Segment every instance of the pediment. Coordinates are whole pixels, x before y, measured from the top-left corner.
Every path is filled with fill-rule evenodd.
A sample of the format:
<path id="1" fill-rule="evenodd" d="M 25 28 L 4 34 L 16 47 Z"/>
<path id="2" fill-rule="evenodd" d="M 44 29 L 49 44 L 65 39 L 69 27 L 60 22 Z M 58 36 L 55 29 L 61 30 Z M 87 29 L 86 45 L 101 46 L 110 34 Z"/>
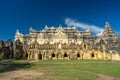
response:
<path id="1" fill-rule="evenodd" d="M 52 37 L 57 38 L 67 38 L 67 34 L 66 34 L 61 31 L 59 31 Z"/>
<path id="2" fill-rule="evenodd" d="M 56 28 L 56 32 L 63 31 L 65 30 L 63 28 L 60 24 L 57 30 Z"/>

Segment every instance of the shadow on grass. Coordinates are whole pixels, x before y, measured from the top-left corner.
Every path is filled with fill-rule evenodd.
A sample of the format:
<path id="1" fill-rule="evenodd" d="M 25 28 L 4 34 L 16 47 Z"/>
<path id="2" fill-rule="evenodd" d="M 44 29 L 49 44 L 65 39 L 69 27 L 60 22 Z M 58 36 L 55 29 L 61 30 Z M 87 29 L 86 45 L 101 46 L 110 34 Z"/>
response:
<path id="1" fill-rule="evenodd" d="M 25 69 L 29 68 L 34 64 L 27 63 L 29 62 L 21 63 L 10 61 L 8 62 L 0 62 L 0 73 L 12 71 L 21 69 Z"/>

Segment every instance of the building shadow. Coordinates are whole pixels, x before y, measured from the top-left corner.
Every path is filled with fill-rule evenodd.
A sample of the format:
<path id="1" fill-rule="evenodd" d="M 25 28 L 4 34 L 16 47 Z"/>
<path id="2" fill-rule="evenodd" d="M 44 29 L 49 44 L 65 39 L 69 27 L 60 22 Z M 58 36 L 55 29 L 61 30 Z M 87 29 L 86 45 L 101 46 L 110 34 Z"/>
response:
<path id="1" fill-rule="evenodd" d="M 0 61 L 0 73 L 2 73 L 12 71 L 21 69 L 25 69 L 29 68 L 33 65 L 35 64 L 33 64 L 28 62 L 24 62 L 20 63 L 21 62 L 15 62 L 11 60 L 12 61 L 4 62 Z"/>

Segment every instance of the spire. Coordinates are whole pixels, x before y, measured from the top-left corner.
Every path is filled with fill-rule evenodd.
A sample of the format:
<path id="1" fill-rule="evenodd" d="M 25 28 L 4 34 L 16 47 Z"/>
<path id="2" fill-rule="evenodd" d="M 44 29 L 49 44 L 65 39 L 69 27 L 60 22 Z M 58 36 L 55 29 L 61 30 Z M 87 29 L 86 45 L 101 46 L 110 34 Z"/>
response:
<path id="1" fill-rule="evenodd" d="M 86 31 L 86 32 L 90 32 L 91 31 L 89 27 Z"/>
<path id="2" fill-rule="evenodd" d="M 113 31 L 109 23 L 110 22 L 106 22 L 105 27 L 105 31 L 112 31 L 113 33 Z"/>
<path id="3" fill-rule="evenodd" d="M 59 31 L 63 31 L 62 25 L 60 24 L 58 28 Z"/>
<path id="4" fill-rule="evenodd" d="M 16 31 L 16 36 L 21 35 L 19 36 L 23 36 L 23 34 L 19 32 L 18 28 Z"/>
<path id="5" fill-rule="evenodd" d="M 62 25 L 61 27 L 61 23 L 58 28 L 57 28 L 55 32 L 62 32 L 63 30 Z"/>
<path id="6" fill-rule="evenodd" d="M 31 25 L 29 30 L 32 31 L 32 27 Z"/>
<path id="7" fill-rule="evenodd" d="M 29 28 L 30 33 L 34 32 L 38 32 L 31 27 L 33 26 L 30 26 L 30 30 Z"/>
<path id="8" fill-rule="evenodd" d="M 18 29 L 17 28 L 16 33 L 20 33 Z"/>
<path id="9" fill-rule="evenodd" d="M 76 28 L 75 24 L 72 28 L 75 29 L 76 29 Z"/>
<path id="10" fill-rule="evenodd" d="M 59 27 L 62 28 L 62 25 L 60 23 Z"/>
<path id="11" fill-rule="evenodd" d="M 51 29 L 55 29 L 54 25 L 53 27 L 52 25 Z"/>
<path id="12" fill-rule="evenodd" d="M 105 24 L 105 28 L 103 32 L 104 37 L 111 39 L 109 38 L 115 38 L 113 39 L 118 38 L 114 36 L 117 36 L 112 29 L 109 23 L 107 21 Z"/>
<path id="13" fill-rule="evenodd" d="M 110 28 L 110 26 L 109 22 L 106 22 L 105 24 L 105 28 L 108 29 Z"/>
<path id="14" fill-rule="evenodd" d="M 48 29 L 48 27 L 49 26 L 45 25 L 45 29 Z"/>
<path id="15" fill-rule="evenodd" d="M 19 35 L 20 33 L 18 29 L 16 31 L 16 35 Z"/>

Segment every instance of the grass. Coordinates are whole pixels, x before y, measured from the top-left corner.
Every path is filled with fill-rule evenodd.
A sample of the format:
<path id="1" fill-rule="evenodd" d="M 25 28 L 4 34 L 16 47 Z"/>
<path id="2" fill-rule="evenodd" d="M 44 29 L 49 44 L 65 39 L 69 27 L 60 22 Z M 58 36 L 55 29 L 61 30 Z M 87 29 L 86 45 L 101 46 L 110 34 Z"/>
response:
<path id="1" fill-rule="evenodd" d="M 29 61 L 25 60 L 9 60 L 11 61 L 4 62 L 0 62 L 0 73 L 7 72 L 15 70 L 28 68 L 31 67 L 31 64 L 27 63 Z"/>
<path id="2" fill-rule="evenodd" d="M 30 68 L 31 69 L 35 70 L 36 68 L 36 70 L 41 69 L 39 70 L 47 74 L 44 75 L 51 76 L 55 77 L 56 76 L 62 78 L 60 77 L 76 78 L 76 79 L 78 78 L 82 78 L 82 79 L 87 77 L 87 78 L 91 79 L 92 78 L 96 78 L 98 77 L 97 73 L 100 73 L 109 75 L 113 76 L 118 77 L 120 76 L 120 72 L 118 71 L 120 68 L 120 64 L 115 64 L 117 63 L 109 60 L 42 60 L 44 61 L 40 61 Z M 98 62 L 98 64 L 92 64 L 90 63 L 89 62 L 95 63 L 93 62 Z M 84 64 L 82 63 L 87 63 L 85 62 L 89 63 L 89 64 Z M 100 64 L 104 62 L 107 62 L 103 64 Z M 112 64 L 109 64 L 110 63 Z"/>
<path id="3" fill-rule="evenodd" d="M 9 63 L 5 64 L 0 62 L 0 73 L 6 72 L 7 71 L 19 69 L 32 70 L 36 70 L 36 71 L 44 73 L 42 76 L 34 78 L 35 79 L 30 79 L 33 80 L 46 80 L 44 79 L 51 80 L 57 80 L 55 79 L 62 80 L 74 80 L 85 79 L 92 80 L 99 77 L 98 74 L 99 73 L 108 75 L 113 76 L 120 78 L 120 66 L 119 62 L 115 62 L 108 60 L 45 60 L 39 61 L 31 65 L 32 64 L 24 64 L 30 62 L 31 61 L 25 60 L 13 60 Z"/>

